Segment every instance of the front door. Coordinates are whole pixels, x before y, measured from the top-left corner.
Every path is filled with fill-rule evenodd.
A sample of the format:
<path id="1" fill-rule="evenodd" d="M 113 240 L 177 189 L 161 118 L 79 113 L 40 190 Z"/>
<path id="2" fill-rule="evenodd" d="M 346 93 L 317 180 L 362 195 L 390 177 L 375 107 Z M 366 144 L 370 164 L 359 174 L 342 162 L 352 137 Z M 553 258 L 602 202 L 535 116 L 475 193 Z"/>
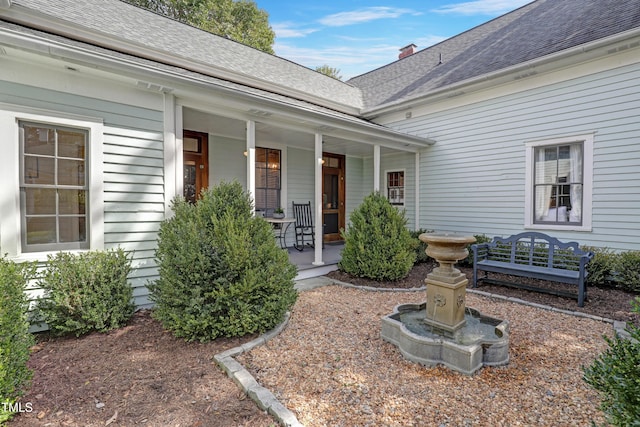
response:
<path id="1" fill-rule="evenodd" d="M 345 157 L 342 155 L 327 153 L 323 153 L 323 205 L 322 205 L 324 232 L 324 242 L 343 240 L 339 231 L 345 227 Z"/>
<path id="2" fill-rule="evenodd" d="M 183 137 L 183 174 L 184 198 L 191 203 L 195 203 L 200 194 L 202 189 L 208 187 L 208 136 L 206 133 L 184 130 Z"/>

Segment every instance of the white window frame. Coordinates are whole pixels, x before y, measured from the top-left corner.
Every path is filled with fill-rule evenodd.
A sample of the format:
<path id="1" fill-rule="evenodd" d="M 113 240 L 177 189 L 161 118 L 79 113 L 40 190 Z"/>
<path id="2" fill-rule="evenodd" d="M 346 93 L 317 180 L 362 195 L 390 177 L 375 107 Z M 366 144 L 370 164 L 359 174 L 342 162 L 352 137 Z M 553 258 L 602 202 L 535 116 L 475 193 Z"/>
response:
<path id="1" fill-rule="evenodd" d="M 593 181 L 593 163 L 594 133 L 581 135 L 559 137 L 550 139 L 531 141 L 526 142 L 525 146 L 526 152 L 525 159 L 526 163 L 525 180 L 525 209 L 524 216 L 525 222 L 524 226 L 528 229 L 539 230 L 586 231 L 592 231 L 592 203 Z M 570 144 L 573 143 L 583 143 L 583 191 L 582 224 L 534 224 L 534 181 L 535 159 L 534 152 L 536 148 L 547 146 L 553 146 Z"/>
<path id="2" fill-rule="evenodd" d="M 39 109 L 0 103 L 0 141 L 3 141 L 3 154 L 0 158 L 0 168 L 3 172 L 3 184 L 0 188 L 0 250 L 16 261 L 46 261 L 48 255 L 58 251 L 22 252 L 22 236 L 20 193 L 20 122 L 40 123 L 56 126 L 84 129 L 88 132 L 87 155 L 89 199 L 87 217 L 88 249 L 71 250 L 67 252 L 80 252 L 104 249 L 104 202 L 103 157 L 103 140 L 104 128 L 103 119 L 62 113 Z"/>
<path id="3" fill-rule="evenodd" d="M 402 207 L 406 206 L 407 190 L 407 184 L 406 180 L 407 176 L 405 169 L 392 169 L 384 171 L 384 183 L 386 196 L 387 198 L 393 206 Z M 395 203 L 391 202 L 389 191 L 388 180 L 390 173 L 403 173 L 403 183 L 404 181 L 403 190 L 403 194 L 402 203 Z"/>

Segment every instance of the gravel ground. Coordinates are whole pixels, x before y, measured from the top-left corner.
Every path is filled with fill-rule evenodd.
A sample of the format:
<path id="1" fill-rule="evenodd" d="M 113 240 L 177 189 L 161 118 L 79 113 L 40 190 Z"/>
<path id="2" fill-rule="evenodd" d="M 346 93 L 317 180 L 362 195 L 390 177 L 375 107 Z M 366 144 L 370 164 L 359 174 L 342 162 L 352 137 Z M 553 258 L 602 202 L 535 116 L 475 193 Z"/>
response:
<path id="1" fill-rule="evenodd" d="M 582 381 L 582 366 L 588 365 L 607 346 L 601 336 L 612 332 L 611 324 L 497 300 L 467 293 L 467 306 L 475 308 L 488 315 L 510 320 L 510 363 L 503 367 L 481 369 L 470 377 L 440 366 L 426 367 L 406 361 L 394 345 L 384 342 L 380 337 L 380 318 L 390 313 L 397 304 L 423 302 L 425 292 L 375 292 L 332 286 L 301 292 L 287 328 L 278 336 L 266 344 L 238 357 L 248 370 L 308 427 L 319 426 L 581 426 L 604 423 L 598 395 Z"/>

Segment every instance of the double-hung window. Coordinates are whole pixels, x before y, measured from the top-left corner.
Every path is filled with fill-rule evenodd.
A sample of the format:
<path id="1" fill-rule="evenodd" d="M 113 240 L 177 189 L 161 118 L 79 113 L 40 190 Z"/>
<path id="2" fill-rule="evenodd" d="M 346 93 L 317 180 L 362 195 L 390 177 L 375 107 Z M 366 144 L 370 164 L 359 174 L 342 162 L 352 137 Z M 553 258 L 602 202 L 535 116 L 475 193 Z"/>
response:
<path id="1" fill-rule="evenodd" d="M 527 144 L 527 194 L 527 225 L 536 228 L 552 227 L 550 228 L 568 227 L 574 229 L 589 229 L 591 224 L 591 187 L 593 135 L 575 138 L 564 138 L 555 140 L 532 143 Z"/>
<path id="2" fill-rule="evenodd" d="M 387 197 L 390 203 L 393 205 L 403 206 L 405 201 L 404 171 L 390 171 L 392 172 L 387 172 L 386 177 Z"/>
<path id="3" fill-rule="evenodd" d="M 255 207 L 256 211 L 262 211 L 267 216 L 272 216 L 275 209 L 281 208 L 281 178 L 282 174 L 281 159 L 281 150 L 277 149 L 256 147 L 256 178 L 255 201 Z"/>
<path id="4" fill-rule="evenodd" d="M 88 179 L 87 172 L 88 130 L 33 122 L 20 122 L 20 211 L 22 251 L 27 252 L 89 248 L 88 229 Z"/>

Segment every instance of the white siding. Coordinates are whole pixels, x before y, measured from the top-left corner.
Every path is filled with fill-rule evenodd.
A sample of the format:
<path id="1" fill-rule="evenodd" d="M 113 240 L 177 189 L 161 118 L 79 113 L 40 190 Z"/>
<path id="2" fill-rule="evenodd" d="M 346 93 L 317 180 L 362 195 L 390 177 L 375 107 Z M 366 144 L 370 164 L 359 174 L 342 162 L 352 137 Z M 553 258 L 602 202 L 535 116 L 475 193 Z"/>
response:
<path id="1" fill-rule="evenodd" d="M 640 66 L 636 65 L 603 72 L 488 100 L 448 109 L 397 123 L 393 126 L 412 134 L 427 135 L 438 142 L 422 152 L 420 165 L 421 187 L 420 226 L 443 231 L 493 235 L 506 235 L 522 231 L 524 226 L 525 168 L 525 141 L 536 140 L 595 132 L 593 190 L 593 228 L 591 232 L 549 232 L 559 238 L 576 240 L 582 244 L 625 250 L 640 248 L 640 221 L 637 213 L 640 206 L 640 152 L 638 142 L 640 138 L 640 85 Z"/>
<path id="2" fill-rule="evenodd" d="M 314 224 L 316 223 L 315 214 L 314 191 L 315 191 L 314 170 L 314 151 L 291 148 L 287 148 L 287 205 L 283 206 L 286 216 L 293 216 L 292 207 L 292 202 L 301 203 L 306 203 L 311 201 L 312 211 L 314 214 Z M 287 245 L 292 246 L 295 241 L 293 226 L 291 226 L 287 235 Z"/>
<path id="3" fill-rule="evenodd" d="M 0 102 L 49 112 L 53 117 L 57 114 L 74 114 L 101 119 L 104 123 L 103 148 L 104 227 L 104 249 L 119 247 L 132 252 L 133 259 L 130 280 L 133 287 L 136 306 L 150 305 L 146 283 L 158 277 L 154 253 L 159 225 L 164 218 L 164 192 L 162 111 L 77 95 L 4 81 L 0 81 Z M 2 141 L 2 144 L 17 144 L 17 141 Z M 162 105 L 161 98 L 158 94 L 158 106 Z M 1 218 L 5 221 L 13 219 Z"/>
<path id="4" fill-rule="evenodd" d="M 417 230 L 415 218 L 415 155 L 412 153 L 399 153 L 381 156 L 381 165 L 380 188 L 381 194 L 386 195 L 387 190 L 386 173 L 393 171 L 404 171 L 405 201 L 404 206 L 398 208 L 404 209 L 407 220 L 407 228 L 411 230 Z"/>

